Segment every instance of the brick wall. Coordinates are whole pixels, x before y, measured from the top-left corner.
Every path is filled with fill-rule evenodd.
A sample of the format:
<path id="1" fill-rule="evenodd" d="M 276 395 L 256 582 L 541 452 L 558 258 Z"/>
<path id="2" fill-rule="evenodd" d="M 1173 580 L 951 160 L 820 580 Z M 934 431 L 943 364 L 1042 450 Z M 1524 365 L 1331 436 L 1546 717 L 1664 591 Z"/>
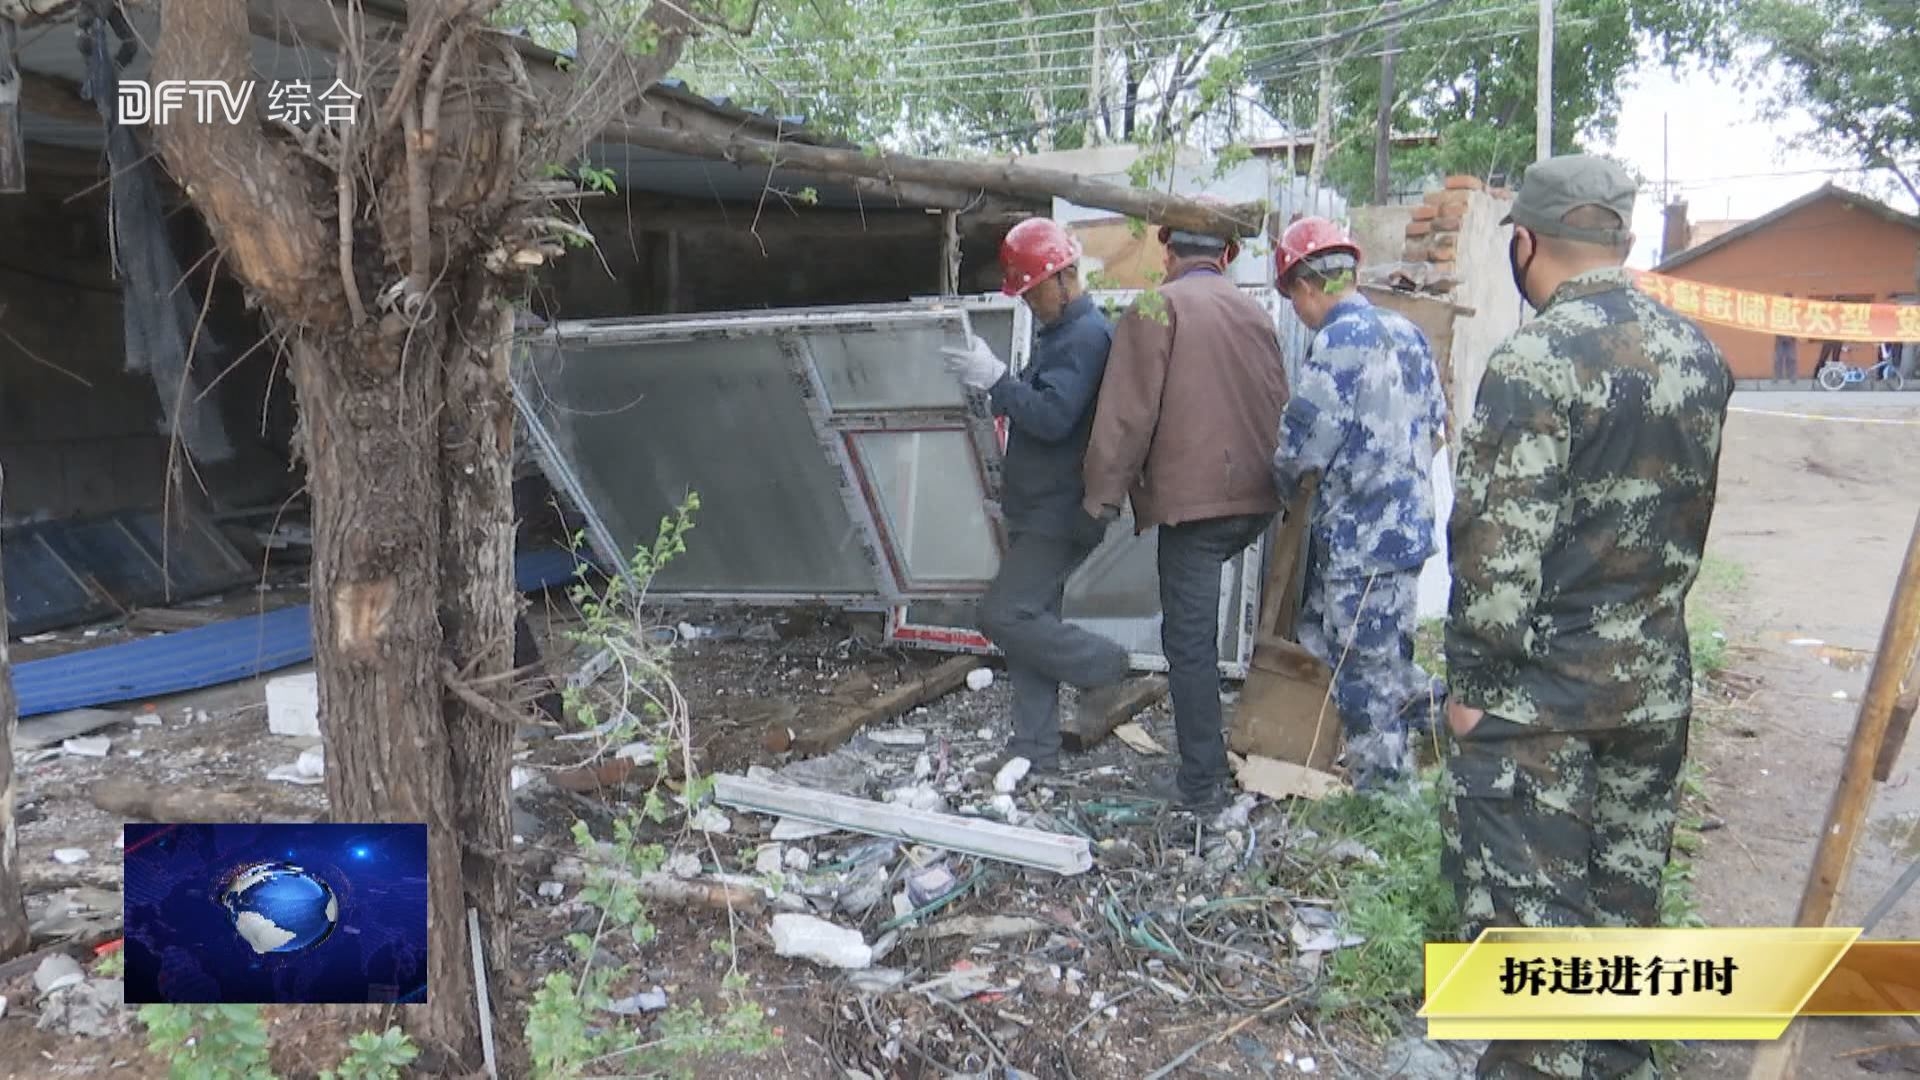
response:
<path id="1" fill-rule="evenodd" d="M 1451 370 L 1451 403 L 1458 418 L 1471 413 L 1487 357 L 1495 346 L 1520 326 L 1523 305 L 1513 284 L 1505 253 L 1510 229 L 1500 224 L 1513 198 L 1507 189 L 1489 189 L 1477 177 L 1448 177 L 1442 189 L 1428 193 L 1414 209 L 1405 230 L 1404 261 L 1430 264 L 1426 279 L 1455 304 L 1474 310 L 1456 319 L 1450 355 L 1442 365 Z M 1465 425 L 1455 424 L 1456 433 Z"/>

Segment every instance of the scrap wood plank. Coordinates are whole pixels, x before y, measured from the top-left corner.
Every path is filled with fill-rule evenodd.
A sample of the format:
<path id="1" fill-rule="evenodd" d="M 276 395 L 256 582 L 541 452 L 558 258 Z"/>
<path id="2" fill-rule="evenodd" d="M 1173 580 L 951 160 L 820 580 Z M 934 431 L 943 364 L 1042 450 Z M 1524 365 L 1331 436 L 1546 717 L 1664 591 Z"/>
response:
<path id="1" fill-rule="evenodd" d="M 1166 697 L 1169 691 L 1169 683 L 1163 675 L 1154 675 L 1131 680 L 1123 685 L 1117 696 L 1097 715 L 1087 715 L 1076 710 L 1071 718 L 1060 726 L 1062 745 L 1069 752 L 1083 752 L 1091 749 L 1105 739 L 1117 728 L 1142 711 L 1153 706 Z"/>
<path id="2" fill-rule="evenodd" d="M 858 731 L 869 724 L 882 722 L 941 697 L 963 685 L 969 673 L 982 665 L 978 657 L 962 656 L 950 659 L 919 678 L 911 680 L 863 706 L 823 721 L 793 736 L 791 748 L 798 756 L 812 756 L 829 752 L 846 742 Z"/>
<path id="3" fill-rule="evenodd" d="M 975 818 L 919 810 L 795 786 L 725 774 L 715 775 L 714 798 L 722 805 L 753 812 L 835 826 L 852 831 L 918 843 L 983 858 L 988 858 L 1073 876 L 1092 868 L 1091 843 L 1084 837 L 1072 837 Z"/>

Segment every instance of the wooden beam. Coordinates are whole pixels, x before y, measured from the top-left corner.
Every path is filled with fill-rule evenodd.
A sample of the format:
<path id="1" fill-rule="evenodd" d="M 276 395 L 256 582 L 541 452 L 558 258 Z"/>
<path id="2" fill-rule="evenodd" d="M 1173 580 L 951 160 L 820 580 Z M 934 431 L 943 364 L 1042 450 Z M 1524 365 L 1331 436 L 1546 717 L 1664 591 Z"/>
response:
<path id="1" fill-rule="evenodd" d="M 611 126 L 609 135 L 631 144 L 691 157 L 778 166 L 831 177 L 861 177 L 975 190 L 1011 197 L 1059 197 L 1085 207 L 1103 209 L 1179 229 L 1219 235 L 1255 236 L 1261 232 L 1262 215 L 1257 205 L 1224 208 L 1162 192 L 1096 181 L 1069 172 L 1005 163 L 971 162 L 909 156 L 769 140 L 738 133 L 717 135 L 626 121 Z"/>
<path id="2" fill-rule="evenodd" d="M 1062 746 L 1070 752 L 1084 752 L 1091 749 L 1109 736 L 1113 730 L 1132 719 L 1134 715 L 1156 704 L 1169 693 L 1169 684 L 1164 676 L 1155 675 L 1131 680 L 1123 685 L 1117 696 L 1095 717 L 1077 711 L 1069 722 L 1061 725 Z M 1089 696 L 1083 693 L 1081 701 L 1085 705 Z"/>
<path id="3" fill-rule="evenodd" d="M 1901 692 L 1901 683 L 1920 649 L 1920 523 L 1917 519 L 1883 630 L 1870 676 L 1801 901 L 1795 924 L 1801 927 L 1827 926 L 1848 873 L 1872 799 L 1874 771 L 1884 751 Z M 1781 1038 L 1757 1049 L 1748 1080 L 1781 1080 L 1794 1074 L 1805 1029 L 1804 1022 L 1795 1022 Z"/>
<path id="4" fill-rule="evenodd" d="M 865 211 L 838 208 L 769 206 L 756 218 L 753 206 L 669 198 L 634 190 L 608 200 L 582 203 L 582 218 L 604 245 L 610 236 L 623 236 L 631 226 L 633 232 L 745 231 L 752 227 L 763 233 L 849 237 L 862 235 L 935 239 L 940 235 L 941 216 L 918 208 L 902 210 L 882 208 Z"/>
<path id="5" fill-rule="evenodd" d="M 950 693 L 964 684 L 968 674 L 980 666 L 980 659 L 970 656 L 959 656 L 948 660 L 924 675 L 900 686 L 863 707 L 842 714 L 794 735 L 791 749 L 798 756 L 812 756 L 826 753 L 843 744 L 862 728 L 869 724 L 882 722 Z"/>
<path id="6" fill-rule="evenodd" d="M 715 776 L 714 800 L 725 806 L 938 847 L 948 850 L 1072 876 L 1092 868 L 1090 844 L 1085 838 L 1067 836 L 980 819 L 917 810 L 797 786 L 722 774 Z"/>

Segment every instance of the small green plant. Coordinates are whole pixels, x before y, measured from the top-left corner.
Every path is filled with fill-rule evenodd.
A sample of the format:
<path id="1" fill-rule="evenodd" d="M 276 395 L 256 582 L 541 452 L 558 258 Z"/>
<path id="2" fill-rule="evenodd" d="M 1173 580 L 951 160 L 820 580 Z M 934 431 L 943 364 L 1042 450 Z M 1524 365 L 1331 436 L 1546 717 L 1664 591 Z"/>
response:
<path id="1" fill-rule="evenodd" d="M 399 1080 L 403 1069 L 418 1057 L 418 1051 L 406 1034 L 396 1027 L 390 1027 L 384 1033 L 363 1032 L 349 1039 L 349 1053 L 336 1069 L 321 1071 L 319 1080 Z"/>
<path id="2" fill-rule="evenodd" d="M 1423 994 L 1425 943 L 1450 937 L 1458 920 L 1453 891 L 1439 869 L 1443 840 L 1440 823 L 1443 790 L 1439 768 L 1423 773 L 1413 794 L 1394 798 L 1343 793 L 1306 807 L 1304 823 L 1330 841 L 1350 839 L 1377 853 L 1379 862 L 1362 862 L 1326 870 L 1325 895 L 1342 897 L 1344 926 L 1367 940 L 1362 945 L 1333 952 L 1328 964 L 1329 983 L 1321 1001 L 1328 1008 L 1357 1010 L 1368 1027 L 1384 1037 L 1397 1029 L 1399 1005 Z"/>
<path id="3" fill-rule="evenodd" d="M 1446 670 L 1445 649 L 1445 629 L 1446 621 L 1443 616 L 1422 620 L 1415 631 L 1415 662 L 1432 676 L 1444 677 Z"/>
<path id="4" fill-rule="evenodd" d="M 144 1005 L 137 1016 L 148 1029 L 149 1049 L 168 1064 L 170 1080 L 274 1080 L 269 1059 L 269 1034 L 257 1006 L 240 1005 L 184 1006 L 175 1005 Z"/>
<path id="5" fill-rule="evenodd" d="M 612 821 L 610 840 L 598 840 L 585 822 L 575 821 L 571 833 L 587 874 L 579 898 L 599 912 L 593 933 L 572 933 L 566 940 L 578 963 L 578 971 L 549 973 L 535 991 L 525 1029 L 535 1074 L 549 1080 L 572 1080 L 594 1074 L 693 1076 L 693 1061 L 714 1053 L 759 1054 L 775 1045 L 764 1011 L 746 997 L 744 980 L 729 979 L 723 986 L 724 1009 L 711 1017 L 699 1001 L 668 1008 L 645 1030 L 618 1021 L 605 1011 L 630 972 L 622 957 L 647 947 L 658 935 L 636 883 L 666 863 L 667 848 L 646 837 L 670 821 L 666 769 L 659 768 L 647 793 Z M 659 570 L 684 552 L 700 499 L 690 493 L 674 513 L 663 519 L 654 542 L 639 549 L 625 569 L 599 590 L 582 581 L 571 592 L 582 623 L 568 634 L 575 643 L 610 658 L 610 688 L 592 684 L 567 691 L 569 712 L 583 725 L 597 728 L 603 715 L 619 720 L 604 737 L 609 744 L 637 737 L 652 740 L 655 764 L 664 766 L 671 746 L 688 746 L 687 708 L 672 680 L 665 646 L 649 634 L 643 611 L 646 590 Z M 683 812 L 692 813 L 712 788 L 712 778 L 694 773 L 689 755 L 679 797 Z"/>
<path id="6" fill-rule="evenodd" d="M 94 976 L 102 978 L 121 978 L 124 973 L 124 950 L 116 950 L 99 959 L 93 966 Z"/>
<path id="7" fill-rule="evenodd" d="M 1718 602 L 1736 595 L 1744 583 L 1746 570 L 1740 564 L 1714 556 L 1705 556 L 1687 600 L 1687 624 L 1691 657 L 1696 678 L 1711 678 L 1724 670 L 1727 663 L 1728 644 L 1723 621 L 1718 610 Z"/>

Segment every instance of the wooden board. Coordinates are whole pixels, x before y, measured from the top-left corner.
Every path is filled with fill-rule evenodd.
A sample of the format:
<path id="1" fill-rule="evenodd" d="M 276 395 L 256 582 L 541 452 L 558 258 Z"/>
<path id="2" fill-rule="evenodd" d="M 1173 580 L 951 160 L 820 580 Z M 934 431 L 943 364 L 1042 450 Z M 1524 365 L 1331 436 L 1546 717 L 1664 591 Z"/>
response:
<path id="1" fill-rule="evenodd" d="M 1330 770 L 1340 746 L 1340 721 L 1330 699 L 1330 671 L 1294 640 L 1305 580 L 1308 519 L 1317 484 L 1309 478 L 1288 508 L 1286 518 L 1275 534 L 1263 590 L 1262 609 L 1251 666 L 1229 729 L 1229 747 L 1238 754 L 1272 758 L 1322 771 Z"/>

